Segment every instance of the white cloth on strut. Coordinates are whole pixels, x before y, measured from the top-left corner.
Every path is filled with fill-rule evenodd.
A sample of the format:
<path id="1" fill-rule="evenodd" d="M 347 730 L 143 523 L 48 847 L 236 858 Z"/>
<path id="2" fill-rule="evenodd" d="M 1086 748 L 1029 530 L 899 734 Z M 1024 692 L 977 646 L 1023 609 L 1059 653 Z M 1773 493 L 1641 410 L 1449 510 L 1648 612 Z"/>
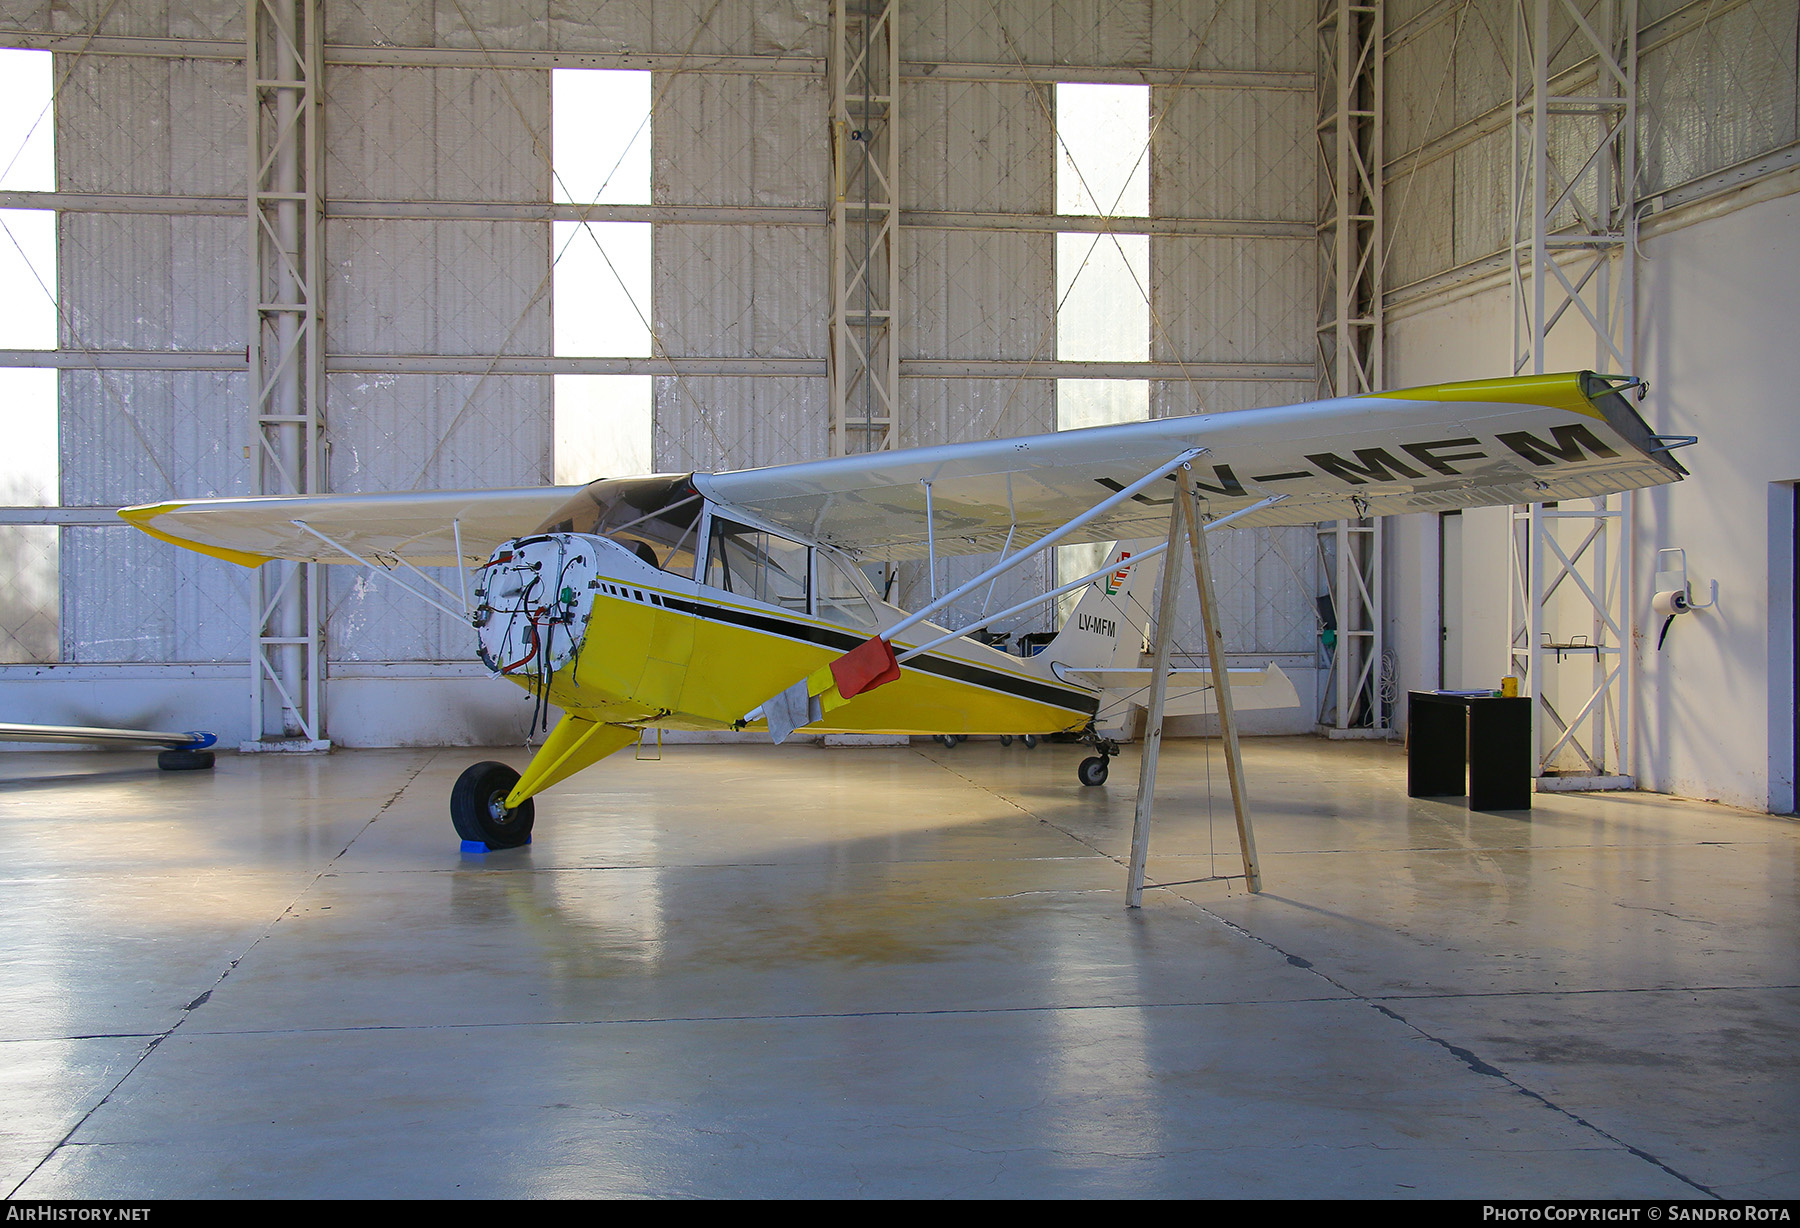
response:
<path id="1" fill-rule="evenodd" d="M 798 728 L 823 719 L 823 710 L 820 700 L 807 694 L 807 680 L 803 679 L 764 703 L 763 709 L 773 741 L 780 745 Z"/>

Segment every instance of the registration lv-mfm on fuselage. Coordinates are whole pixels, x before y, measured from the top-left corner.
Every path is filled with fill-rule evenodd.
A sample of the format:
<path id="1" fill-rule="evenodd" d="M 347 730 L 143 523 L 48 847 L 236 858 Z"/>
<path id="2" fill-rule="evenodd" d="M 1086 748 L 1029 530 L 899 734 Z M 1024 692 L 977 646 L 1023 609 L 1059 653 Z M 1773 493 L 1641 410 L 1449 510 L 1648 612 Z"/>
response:
<path id="1" fill-rule="evenodd" d="M 640 738 L 646 729 L 766 729 L 780 741 L 793 731 L 925 734 L 1078 734 L 1103 753 L 1083 762 L 1084 784 L 1105 780 L 1104 719 L 1143 697 L 1151 680 L 1139 654 L 1161 540 L 1179 490 L 1193 491 L 1195 524 L 1272 525 L 1592 497 L 1681 479 L 1670 439 L 1653 433 L 1627 399 L 1637 381 L 1576 373 L 1456 384 L 1223 414 L 1205 414 L 1026 437 L 904 450 L 742 471 L 614 479 L 543 489 L 206 500 L 131 507 L 120 515 L 154 536 L 249 567 L 280 559 L 368 566 L 470 623 L 486 666 L 564 713 L 522 776 L 495 762 L 474 765 L 452 791 L 452 817 L 463 836 L 502 847 L 528 838 L 535 794 Z M 1083 588 L 1067 625 L 1040 655 L 1020 658 L 970 635 L 1027 607 L 1011 606 L 950 629 L 930 619 L 989 593 L 996 578 L 1054 545 L 1118 541 L 1103 569 L 1027 604 Z M 952 557 L 990 555 L 999 561 L 910 614 L 888 604 L 869 582 L 872 565 Z M 1294 703 L 1292 687 L 1272 669 L 1234 671 L 1229 686 L 1236 707 Z M 1165 713 L 1210 710 L 1209 675 L 1175 670 Z M 418 569 L 431 565 L 473 569 L 453 590 Z"/>

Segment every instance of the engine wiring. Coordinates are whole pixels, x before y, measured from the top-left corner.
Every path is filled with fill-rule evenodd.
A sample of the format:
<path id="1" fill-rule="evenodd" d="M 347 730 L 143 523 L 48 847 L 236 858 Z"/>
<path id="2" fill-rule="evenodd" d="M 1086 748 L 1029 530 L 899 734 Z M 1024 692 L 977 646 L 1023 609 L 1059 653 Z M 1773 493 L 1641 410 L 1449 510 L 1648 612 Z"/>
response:
<path id="1" fill-rule="evenodd" d="M 480 637 L 480 659 L 495 675 L 529 674 L 533 706 L 526 736 L 528 746 L 539 731 L 550 729 L 550 683 L 560 665 L 555 637 L 559 625 L 566 635 L 565 654 L 572 661 L 582 642 L 573 627 L 578 605 L 575 590 L 567 586 L 571 568 L 587 563 L 585 554 L 570 555 L 566 541 L 556 540 L 555 579 L 546 593 L 544 582 L 548 558 L 531 559 L 521 547 L 537 543 L 519 542 L 485 566 L 484 584 L 476 590 L 481 602 L 470 621 L 479 630 L 502 614 L 505 622 Z M 504 586 L 516 577 L 519 587 L 510 590 Z"/>

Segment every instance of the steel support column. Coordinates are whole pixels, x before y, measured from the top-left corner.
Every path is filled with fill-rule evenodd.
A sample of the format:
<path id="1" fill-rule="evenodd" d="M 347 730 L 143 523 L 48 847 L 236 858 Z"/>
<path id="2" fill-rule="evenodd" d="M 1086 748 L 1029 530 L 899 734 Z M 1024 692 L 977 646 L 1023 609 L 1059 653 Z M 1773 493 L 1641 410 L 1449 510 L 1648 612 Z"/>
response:
<path id="1" fill-rule="evenodd" d="M 253 494 L 307 495 L 324 489 L 320 441 L 324 346 L 321 333 L 320 67 L 322 59 L 318 0 L 249 0 L 247 16 L 248 200 L 251 281 L 249 380 L 257 453 L 251 472 Z M 277 562 L 255 570 L 252 581 L 251 736 L 244 750 L 327 750 L 322 715 L 324 670 L 321 567 Z"/>
<path id="2" fill-rule="evenodd" d="M 830 216 L 832 308 L 829 372 L 832 455 L 866 453 L 894 447 L 899 378 L 895 301 L 898 278 L 898 135 L 896 125 L 899 72 L 896 0 L 833 0 L 831 82 L 833 197 Z"/>
<path id="3" fill-rule="evenodd" d="M 1584 10 L 1568 0 L 1518 0 L 1513 29 L 1513 180 L 1511 269 L 1514 373 L 1545 373 L 1549 334 L 1563 324 L 1558 341 L 1592 345 L 1594 371 L 1633 374 L 1638 11 L 1636 0 L 1598 0 Z M 1535 775 L 1562 789 L 1632 787 L 1630 705 L 1636 628 L 1632 601 L 1632 497 L 1627 493 L 1607 498 L 1515 509 L 1510 537 L 1510 667 L 1531 697 Z M 1552 86 L 1551 58 L 1565 62 L 1571 44 L 1593 71 L 1561 77 L 1561 88 Z"/>
<path id="4" fill-rule="evenodd" d="M 1318 11 L 1318 113 L 1316 129 L 1322 166 L 1318 264 L 1317 383 L 1320 398 L 1351 396 L 1378 390 L 1384 385 L 1382 253 L 1383 218 L 1384 5 L 1382 0 L 1320 0 Z M 1382 529 L 1376 520 L 1337 521 L 1320 527 L 1318 547 L 1336 624 L 1317 716 L 1319 728 L 1334 737 L 1388 736 L 1392 714 L 1381 693 L 1384 623 Z"/>

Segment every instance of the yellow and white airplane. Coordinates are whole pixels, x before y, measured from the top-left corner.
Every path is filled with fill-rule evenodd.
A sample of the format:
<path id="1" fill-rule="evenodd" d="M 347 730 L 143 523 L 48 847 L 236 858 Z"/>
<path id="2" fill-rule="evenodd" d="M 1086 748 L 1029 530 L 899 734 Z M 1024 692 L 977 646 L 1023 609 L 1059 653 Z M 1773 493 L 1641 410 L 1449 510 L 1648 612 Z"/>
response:
<path id="1" fill-rule="evenodd" d="M 1143 696 L 1151 680 L 1139 661 L 1147 591 L 1184 468 L 1207 526 L 1284 524 L 1590 497 L 1679 480 L 1685 472 L 1668 453 L 1682 442 L 1654 434 L 1626 398 L 1637 381 L 1583 372 L 1464 383 L 1223 414 L 1206 414 L 1024 437 L 884 452 L 742 471 L 618 478 L 544 489 L 219 499 L 146 505 L 120 511 L 126 521 L 163 540 L 250 567 L 278 559 L 365 565 L 399 580 L 425 566 L 473 567 L 473 599 L 457 610 L 418 588 L 411 591 L 472 623 L 483 663 L 565 713 L 521 776 L 500 763 L 474 764 L 452 790 L 452 820 L 464 838 L 503 848 L 529 839 L 534 795 L 639 739 L 645 729 L 767 728 L 779 742 L 796 730 L 940 735 L 1077 733 L 1101 752 L 1081 765 L 1083 783 L 1100 784 L 1114 746 L 1095 723 Z M 951 629 L 928 620 L 1050 546 L 1121 540 L 1102 570 L 1038 598 L 1086 587 L 1066 627 L 1040 655 L 1018 658 L 969 637 L 1036 601 Z M 975 554 L 999 555 L 999 562 L 910 615 L 886 603 L 866 578 L 867 565 Z M 1235 707 L 1293 704 L 1293 687 L 1272 667 L 1232 673 Z M 1199 671 L 1176 671 L 1164 715 L 1211 710 Z"/>

